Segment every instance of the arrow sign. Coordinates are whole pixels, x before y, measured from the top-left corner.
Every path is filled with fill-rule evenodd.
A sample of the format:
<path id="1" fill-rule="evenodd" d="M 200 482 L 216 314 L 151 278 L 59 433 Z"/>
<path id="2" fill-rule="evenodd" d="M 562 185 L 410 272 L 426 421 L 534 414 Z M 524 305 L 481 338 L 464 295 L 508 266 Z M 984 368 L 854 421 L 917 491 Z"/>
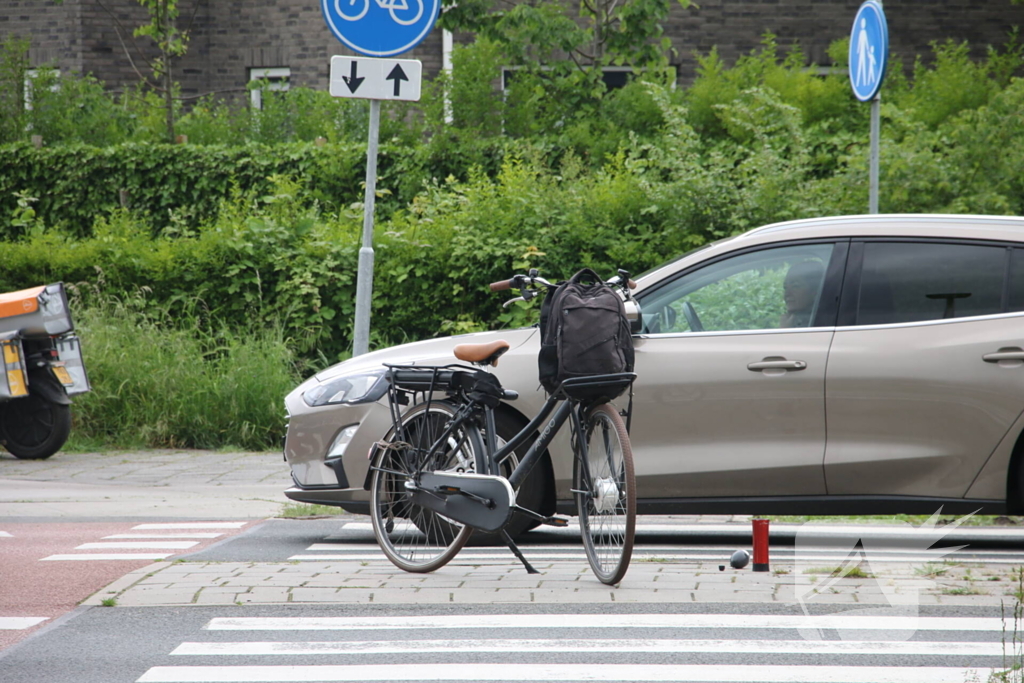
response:
<path id="1" fill-rule="evenodd" d="M 400 96 L 401 81 L 407 81 L 409 80 L 405 73 L 402 69 L 401 64 L 396 64 L 386 78 L 388 80 L 394 80 L 394 87 L 393 94 L 396 98 Z"/>
<path id="2" fill-rule="evenodd" d="M 342 76 L 343 80 L 348 87 L 351 93 L 355 93 L 366 78 L 357 77 L 357 73 L 358 61 L 354 60 L 351 63 L 351 69 L 350 76 Z"/>
<path id="3" fill-rule="evenodd" d="M 364 57 L 333 56 L 330 65 L 330 94 L 335 97 L 386 100 L 419 101 L 421 92 L 422 65 L 419 60 L 380 59 Z"/>

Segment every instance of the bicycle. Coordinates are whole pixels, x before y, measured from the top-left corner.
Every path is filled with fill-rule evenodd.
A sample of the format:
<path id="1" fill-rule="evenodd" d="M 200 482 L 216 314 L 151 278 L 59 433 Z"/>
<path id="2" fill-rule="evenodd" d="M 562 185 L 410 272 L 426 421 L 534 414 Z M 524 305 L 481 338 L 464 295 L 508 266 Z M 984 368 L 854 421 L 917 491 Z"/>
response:
<path id="1" fill-rule="evenodd" d="M 615 397 L 632 388 L 636 375 L 630 372 L 565 380 L 526 426 L 499 446 L 494 413 L 501 401 L 514 401 L 519 395 L 501 387 L 496 377 L 481 368 L 496 365 L 498 358 L 510 348 L 506 341 L 485 344 L 459 344 L 453 350 L 456 358 L 481 369 L 456 363 L 442 366 L 387 365 L 388 395 L 392 426 L 386 436 L 371 447 L 368 480 L 372 525 L 378 545 L 393 564 L 408 572 L 431 572 L 449 563 L 464 546 L 475 530 L 497 534 L 530 573 L 537 573 L 505 529 L 515 512 L 541 524 L 566 528 L 568 520 L 517 506 L 515 494 L 563 425 L 569 421 L 573 456 L 573 493 L 588 563 L 601 583 L 613 585 L 621 581 L 629 566 L 635 535 L 636 493 L 632 452 L 623 415 L 607 401 L 580 398 L 598 388 Z M 538 287 L 556 288 L 534 271 L 489 286 L 494 292 L 518 287 L 522 295 L 505 303 L 531 299 L 539 293 Z M 607 283 L 630 297 L 629 288 L 635 286 L 624 270 Z M 532 439 L 527 452 L 515 463 L 515 451 Z"/>
<path id="2" fill-rule="evenodd" d="M 424 4 L 423 0 L 375 0 L 379 7 L 388 11 L 393 21 L 399 25 L 406 26 L 414 24 L 423 16 Z M 343 7 L 343 0 L 334 0 L 334 6 L 338 16 L 344 20 L 353 22 L 361 20 L 368 12 L 370 5 L 370 0 L 361 0 L 361 9 L 350 14 Z M 400 17 L 399 12 L 403 12 L 403 16 L 408 15 L 408 10 L 414 9 L 409 5 L 410 1 L 414 4 L 416 8 L 411 19 Z M 360 0 L 346 0 L 350 10 L 360 6 Z"/>

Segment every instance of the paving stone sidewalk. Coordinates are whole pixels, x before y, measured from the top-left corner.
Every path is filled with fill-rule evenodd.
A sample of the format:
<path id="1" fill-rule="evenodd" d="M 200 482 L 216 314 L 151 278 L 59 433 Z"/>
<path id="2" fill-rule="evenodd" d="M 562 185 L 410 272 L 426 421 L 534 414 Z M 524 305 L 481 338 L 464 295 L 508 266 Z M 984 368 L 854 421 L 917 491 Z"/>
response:
<path id="1" fill-rule="evenodd" d="M 120 517 L 160 517 L 206 519 L 258 519 L 276 515 L 288 501 L 282 492 L 292 484 L 288 467 L 279 452 L 260 453 L 175 449 L 115 451 L 97 453 L 59 453 L 43 461 L 18 460 L 7 454 L 0 454 L 0 516 L 7 518 L 45 517 L 82 518 Z"/>
<path id="2" fill-rule="evenodd" d="M 609 587 L 598 582 L 586 566 L 571 562 L 538 563 L 539 575 L 528 575 L 518 563 L 474 565 L 460 564 L 458 559 L 432 574 L 408 574 L 383 561 L 267 562 L 263 563 L 163 562 L 135 571 L 89 598 L 84 604 L 99 604 L 112 597 L 119 606 L 163 606 L 307 603 L 365 604 L 572 603 L 615 603 L 761 602 L 827 604 L 1013 605 L 1020 590 L 1016 567 L 958 563 L 886 564 L 864 576 L 833 578 L 824 573 L 795 574 L 793 565 L 774 563 L 772 572 L 760 573 L 698 562 L 634 562 L 620 587 Z"/>

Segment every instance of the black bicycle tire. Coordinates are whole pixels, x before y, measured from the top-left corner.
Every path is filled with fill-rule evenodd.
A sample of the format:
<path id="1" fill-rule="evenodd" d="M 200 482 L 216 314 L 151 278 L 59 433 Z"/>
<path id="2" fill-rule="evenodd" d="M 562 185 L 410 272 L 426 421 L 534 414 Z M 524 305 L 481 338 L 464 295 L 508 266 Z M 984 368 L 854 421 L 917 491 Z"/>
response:
<path id="1" fill-rule="evenodd" d="M 605 417 L 611 422 L 620 446 L 622 461 L 622 480 L 617 487 L 619 493 L 625 492 L 625 503 L 622 509 L 624 520 L 617 560 L 613 563 L 602 561 L 601 553 L 596 544 L 591 522 L 597 511 L 592 504 L 594 496 L 579 492 L 593 490 L 592 482 L 582 482 L 583 469 L 581 465 L 582 449 L 578 447 L 574 448 L 573 485 L 582 540 L 590 566 L 595 575 L 603 584 L 614 585 L 620 583 L 628 570 L 635 539 L 636 513 L 636 495 L 635 472 L 631 446 L 624 422 L 614 407 L 609 404 L 602 404 L 589 411 L 582 425 L 582 432 L 574 442 L 588 437 L 595 418 Z"/>
<path id="2" fill-rule="evenodd" d="M 411 573 L 427 573 L 437 570 L 450 562 L 466 544 L 474 530 L 464 525 L 446 546 L 428 560 L 418 562 L 404 554 L 396 547 L 391 535 L 394 531 L 394 518 L 391 519 L 392 528 L 388 530 L 381 508 L 382 487 L 386 486 L 389 474 L 383 471 L 393 462 L 396 451 L 385 447 L 379 449 L 371 465 L 374 469 L 371 480 L 370 501 L 371 522 L 376 540 L 383 553 L 396 566 Z M 434 401 L 415 406 L 405 413 L 403 420 L 407 426 L 424 412 L 428 410 L 437 410 L 451 415 L 455 408 L 446 402 Z M 483 450 L 482 439 L 476 427 L 472 425 L 465 426 L 475 462 L 475 466 L 479 468 Z M 394 427 L 382 441 L 387 445 L 395 442 Z M 426 510 L 421 520 L 437 514 Z M 408 521 L 419 528 L 414 517 Z M 423 529 L 423 534 L 430 541 L 428 531 Z M 434 470 L 431 466 L 418 471 Z M 451 524 L 450 520 L 442 520 L 447 524 Z"/>

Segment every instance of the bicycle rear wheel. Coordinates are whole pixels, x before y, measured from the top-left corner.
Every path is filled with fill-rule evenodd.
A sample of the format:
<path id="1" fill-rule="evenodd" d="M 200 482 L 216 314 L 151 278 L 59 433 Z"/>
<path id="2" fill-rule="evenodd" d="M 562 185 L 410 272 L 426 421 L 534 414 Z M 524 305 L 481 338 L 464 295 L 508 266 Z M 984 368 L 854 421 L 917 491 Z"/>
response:
<path id="1" fill-rule="evenodd" d="M 620 582 L 628 569 L 634 542 L 636 514 L 636 493 L 633 457 L 627 432 L 621 417 L 610 404 L 602 404 L 590 411 L 584 418 L 582 433 L 574 438 L 573 492 L 576 500 L 582 539 L 591 568 L 601 583 L 612 585 Z"/>
<path id="2" fill-rule="evenodd" d="M 401 433 L 391 430 L 382 442 L 372 463 L 371 496 L 371 519 L 375 536 L 381 549 L 391 562 L 405 571 L 421 573 L 434 571 L 448 563 L 466 543 L 473 530 L 416 503 L 406 483 L 416 483 L 421 472 L 475 470 L 483 453 L 483 444 L 475 426 L 466 425 L 454 431 L 431 454 L 431 448 L 440 437 L 455 411 L 449 403 L 429 402 L 414 407 L 404 416 Z"/>

